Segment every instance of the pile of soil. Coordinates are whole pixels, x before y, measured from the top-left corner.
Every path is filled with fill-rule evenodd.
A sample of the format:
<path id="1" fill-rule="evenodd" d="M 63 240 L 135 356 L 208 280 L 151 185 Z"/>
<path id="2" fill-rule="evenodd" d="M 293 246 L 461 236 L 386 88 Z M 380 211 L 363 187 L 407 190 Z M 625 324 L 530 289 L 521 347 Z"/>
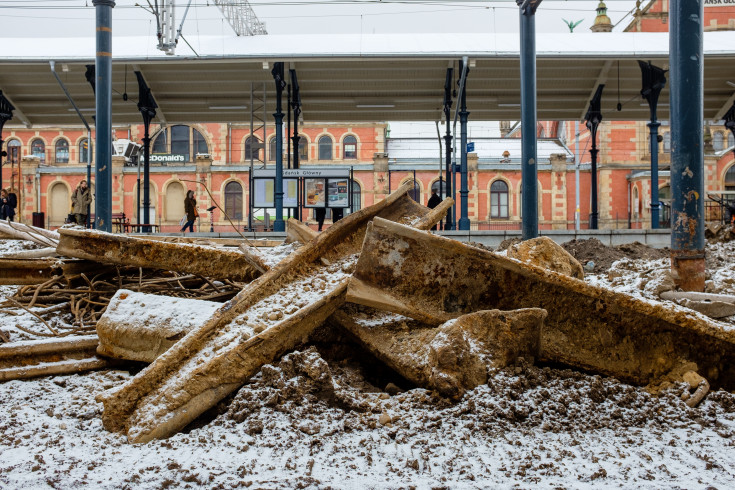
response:
<path id="1" fill-rule="evenodd" d="M 636 260 L 654 260 L 669 257 L 669 248 L 658 249 L 636 242 L 610 247 L 605 245 L 596 238 L 591 238 L 584 240 L 573 240 L 565 243 L 561 246 L 573 256 L 584 266 L 589 262 L 594 262 L 594 267 L 592 272 L 599 273 L 607 271 L 615 261 L 625 258 Z"/>

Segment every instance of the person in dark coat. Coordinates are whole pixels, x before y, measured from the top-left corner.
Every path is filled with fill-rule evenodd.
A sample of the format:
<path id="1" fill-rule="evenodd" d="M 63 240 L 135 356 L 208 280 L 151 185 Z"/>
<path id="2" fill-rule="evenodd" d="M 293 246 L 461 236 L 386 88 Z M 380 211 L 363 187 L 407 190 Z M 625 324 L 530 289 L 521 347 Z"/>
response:
<path id="1" fill-rule="evenodd" d="M 315 208 L 314 211 L 315 218 L 318 224 L 318 231 L 322 231 L 323 224 L 326 216 L 326 208 Z"/>
<path id="2" fill-rule="evenodd" d="M 17 202 L 13 202 L 12 196 L 16 194 L 12 194 L 3 188 L 0 192 L 0 219 L 13 221 L 15 214 L 15 207 L 17 206 Z"/>
<path id="3" fill-rule="evenodd" d="M 344 210 L 343 208 L 336 208 L 332 209 L 332 222 L 335 223 L 340 220 L 343 216 Z"/>
<path id="4" fill-rule="evenodd" d="M 187 222 L 183 226 L 180 231 L 185 233 L 187 226 L 190 232 L 193 232 L 193 225 L 196 218 L 198 214 L 196 207 L 196 201 L 194 197 L 194 191 L 188 190 L 184 203 Z"/>
<path id="5" fill-rule="evenodd" d="M 428 202 L 427 206 L 428 208 L 433 209 L 437 207 L 440 203 L 441 202 L 441 198 L 439 197 L 436 189 L 432 189 L 432 194 Z M 432 231 L 437 230 L 437 225 L 434 225 L 431 229 Z"/>

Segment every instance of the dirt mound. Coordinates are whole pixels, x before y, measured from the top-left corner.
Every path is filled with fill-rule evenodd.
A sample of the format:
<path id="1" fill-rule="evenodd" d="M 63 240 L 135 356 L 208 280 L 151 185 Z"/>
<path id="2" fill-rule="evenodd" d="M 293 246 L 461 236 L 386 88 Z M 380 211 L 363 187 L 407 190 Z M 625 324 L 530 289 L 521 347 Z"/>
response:
<path id="1" fill-rule="evenodd" d="M 709 394 L 704 403 L 697 408 L 689 408 L 681 398 L 689 385 L 677 383 L 655 395 L 612 378 L 590 375 L 575 370 L 533 366 L 521 357 L 512 366 L 493 371 L 487 383 L 471 391 L 458 403 L 454 404 L 424 389 L 415 389 L 390 396 L 366 382 L 360 367 L 332 367 L 312 348 L 286 355 L 278 365 L 266 365 L 257 376 L 237 394 L 223 418 L 243 424 L 245 432 L 258 433 L 270 425 L 273 410 L 288 415 L 293 428 L 308 434 L 315 434 L 327 428 L 321 421 L 327 411 L 329 420 L 344 430 L 352 426 L 369 426 L 387 425 L 404 430 L 407 436 L 418 434 L 420 427 L 431 428 L 439 418 L 443 429 L 471 424 L 479 430 L 491 434 L 506 430 L 537 430 L 572 433 L 600 429 L 623 430 L 631 428 L 678 426 L 697 424 L 713 430 L 724 438 L 735 437 L 735 395 L 721 390 Z"/>
<path id="2" fill-rule="evenodd" d="M 594 262 L 594 267 L 592 272 L 599 273 L 608 270 L 612 264 L 616 261 L 624 258 L 650 260 L 668 257 L 669 253 L 668 249 L 657 249 L 638 242 L 611 247 L 605 245 L 596 238 L 592 238 L 584 240 L 573 240 L 565 243 L 561 246 L 579 261 L 584 266 L 589 262 Z"/>

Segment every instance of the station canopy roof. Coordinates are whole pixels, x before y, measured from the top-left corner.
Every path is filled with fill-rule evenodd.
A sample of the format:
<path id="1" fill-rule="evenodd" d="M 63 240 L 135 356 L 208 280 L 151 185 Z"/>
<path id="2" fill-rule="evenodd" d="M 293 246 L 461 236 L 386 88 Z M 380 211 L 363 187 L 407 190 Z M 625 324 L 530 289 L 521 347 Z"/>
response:
<path id="1" fill-rule="evenodd" d="M 467 102 L 471 120 L 520 120 L 520 39 L 518 34 L 376 34 L 221 37 L 189 39 L 196 54 L 181 41 L 173 57 L 158 51 L 151 37 L 113 37 L 113 125 L 142 122 L 136 105 L 138 89 L 134 70 L 141 70 L 159 106 L 157 121 L 168 124 L 215 122 L 249 123 L 251 109 L 272 124 L 275 107 L 275 85 L 270 70 L 275 62 L 282 61 L 297 73 L 305 122 L 442 121 L 442 105 L 447 67 L 454 67 L 457 80 L 459 59 L 468 56 L 470 69 L 467 81 Z M 650 110 L 640 94 L 641 78 L 638 59 L 668 69 L 669 33 L 537 33 L 537 116 L 539 120 L 582 120 L 598 84 L 605 84 L 601 109 L 605 120 L 648 120 Z M 9 125 L 80 125 L 80 121 L 53 75 L 48 61 L 55 60 L 57 72 L 91 124 L 95 101 L 92 90 L 85 78 L 85 65 L 94 63 L 95 41 L 92 33 L 86 38 L 42 38 L 2 39 L 4 50 L 0 58 L 0 88 L 17 110 Z M 735 31 L 707 32 L 704 36 L 704 119 L 720 120 L 735 100 Z M 659 98 L 659 120 L 669 119 L 669 83 Z M 259 102 L 265 89 L 266 109 Z M 251 105 L 251 87 L 257 102 Z M 452 105 L 452 119 L 458 103 Z M 623 110 L 615 110 L 620 101 Z"/>

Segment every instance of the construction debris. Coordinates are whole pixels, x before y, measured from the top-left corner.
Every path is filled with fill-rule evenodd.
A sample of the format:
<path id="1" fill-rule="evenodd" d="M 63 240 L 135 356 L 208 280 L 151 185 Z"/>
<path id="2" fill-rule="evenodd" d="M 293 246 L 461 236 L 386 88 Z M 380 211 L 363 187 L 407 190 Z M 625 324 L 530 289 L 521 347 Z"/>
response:
<path id="1" fill-rule="evenodd" d="M 16 222 L 13 222 L 9 221 L 0 221 L 0 232 L 4 233 L 12 237 L 33 242 L 44 247 L 51 247 L 55 248 L 58 244 L 60 236 L 57 232 Z"/>
<path id="2" fill-rule="evenodd" d="M 489 368 L 503 368 L 520 357 L 530 359 L 537 358 L 542 325 L 547 313 L 543 310 L 531 308 L 512 311 L 480 311 L 460 316 L 434 328 L 399 315 L 376 311 L 354 305 L 347 305 L 333 315 L 332 319 L 352 333 L 370 352 L 408 380 L 419 386 L 435 390 L 443 396 L 458 399 L 467 391 L 487 382 Z"/>
<path id="3" fill-rule="evenodd" d="M 86 259 L 101 263 L 182 272 L 220 280 L 225 279 L 248 282 L 259 276 L 260 272 L 250 265 L 242 253 L 192 244 L 167 243 L 162 241 L 117 235 L 104 232 L 71 228 L 61 228 L 57 253 L 61 255 Z"/>
<path id="4" fill-rule="evenodd" d="M 96 329 L 99 339 L 98 354 L 109 357 L 150 363 L 193 329 L 209 320 L 222 303 L 184 298 L 170 297 L 136 292 L 120 288 L 111 299 L 108 306 L 97 323 Z"/>
<path id="5" fill-rule="evenodd" d="M 109 367 L 113 365 L 110 360 L 96 356 L 97 337 L 77 337 L 69 340 L 54 339 L 35 341 L 15 342 L 10 344 L 0 345 L 0 382 L 18 379 L 26 379 L 40 376 L 76 373 Z"/>
<path id="6" fill-rule="evenodd" d="M 539 237 L 511 245 L 507 250 L 507 257 L 514 259 L 565 275 L 579 279 L 584 279 L 584 270 L 581 264 L 567 251 L 548 237 Z"/>
<path id="7" fill-rule="evenodd" d="M 723 318 L 735 315 L 735 296 L 728 295 L 683 291 L 665 291 L 660 294 L 661 299 L 674 301 L 681 305 L 701 313 L 712 318 Z"/>
<path id="8" fill-rule="evenodd" d="M 541 338 L 540 359 L 564 364 L 615 377 L 640 385 L 650 384 L 688 361 L 695 363 L 698 371 L 714 385 L 735 388 L 735 330 L 684 311 L 676 311 L 602 288 L 594 287 L 576 279 L 511 260 L 493 253 L 376 218 L 369 227 L 363 248 L 347 294 L 347 301 L 398 313 L 435 326 L 467 313 L 490 309 L 543 308 L 548 312 Z"/>
<path id="9" fill-rule="evenodd" d="M 173 434 L 241 385 L 261 367 L 307 339 L 308 335 L 343 303 L 348 280 L 364 237 L 365 227 L 371 219 L 378 216 L 420 226 L 432 225 L 441 219 L 449 204 L 431 210 L 419 205 L 406 195 L 411 185 L 405 184 L 385 200 L 348 216 L 287 257 L 276 266 L 248 285 L 233 299 L 227 303 L 206 323 L 193 331 L 154 361 L 149 367 L 123 386 L 97 397 L 104 405 L 103 423 L 109 430 L 126 432 L 131 442 L 144 442 Z"/>

